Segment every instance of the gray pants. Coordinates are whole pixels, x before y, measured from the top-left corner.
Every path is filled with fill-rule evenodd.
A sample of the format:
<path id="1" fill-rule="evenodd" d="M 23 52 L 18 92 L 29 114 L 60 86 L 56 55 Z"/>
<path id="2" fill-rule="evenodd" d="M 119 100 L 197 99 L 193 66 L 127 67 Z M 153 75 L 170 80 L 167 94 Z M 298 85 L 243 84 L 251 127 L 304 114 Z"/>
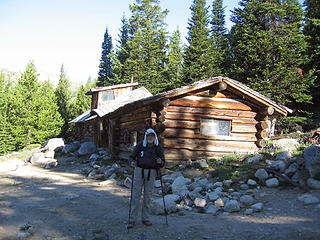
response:
<path id="1" fill-rule="evenodd" d="M 140 206 L 140 202 L 142 191 L 142 187 L 144 190 L 142 208 L 142 221 L 149 221 L 149 218 L 151 210 L 151 198 L 154 186 L 154 183 L 156 175 L 156 170 L 154 169 L 150 169 L 150 175 L 149 173 L 149 169 L 143 169 L 139 167 L 135 167 L 134 172 L 132 195 L 131 205 L 130 222 L 136 222 L 138 215 L 138 211 Z"/>

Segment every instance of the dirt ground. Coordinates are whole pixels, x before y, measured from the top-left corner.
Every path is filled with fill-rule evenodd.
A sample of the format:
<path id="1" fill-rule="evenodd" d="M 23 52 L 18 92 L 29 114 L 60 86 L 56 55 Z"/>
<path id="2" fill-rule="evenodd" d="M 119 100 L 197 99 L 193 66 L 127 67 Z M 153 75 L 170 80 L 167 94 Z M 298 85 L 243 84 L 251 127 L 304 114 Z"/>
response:
<path id="1" fill-rule="evenodd" d="M 242 212 L 215 216 L 208 214 L 203 214 L 184 210 L 168 216 L 168 226 L 165 225 L 165 216 L 152 216 L 153 226 L 147 227 L 139 223 L 127 233 L 126 222 L 128 218 L 128 211 L 130 190 L 118 184 L 101 185 L 101 181 L 87 180 L 81 172 L 83 165 L 79 163 L 73 164 L 66 159 L 60 162 L 58 166 L 49 170 L 29 165 L 22 165 L 15 169 L 7 169 L 0 166 L 0 240 L 12 240 L 19 239 L 18 234 L 24 226 L 31 226 L 33 234 L 25 239 L 40 240 L 74 240 L 108 239 L 112 240 L 161 239 L 189 240 L 214 239 L 300 239 L 320 239 L 320 209 L 313 205 L 304 206 L 297 198 L 304 192 L 298 189 L 289 188 L 285 189 L 270 189 L 264 188 L 255 196 L 257 201 L 265 203 L 263 212 L 255 213 L 248 217 Z M 320 191 L 313 191 L 312 193 L 320 198 Z"/>

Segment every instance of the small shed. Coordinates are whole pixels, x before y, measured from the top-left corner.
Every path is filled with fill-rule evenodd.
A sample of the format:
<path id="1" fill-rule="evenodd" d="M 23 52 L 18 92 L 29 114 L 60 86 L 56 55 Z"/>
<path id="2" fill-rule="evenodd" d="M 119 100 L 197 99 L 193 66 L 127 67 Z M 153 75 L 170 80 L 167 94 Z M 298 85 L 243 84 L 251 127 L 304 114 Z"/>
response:
<path id="1" fill-rule="evenodd" d="M 105 105 L 104 111 L 100 108 L 92 109 L 88 118 L 95 118 L 94 123 L 91 119 L 92 124 L 100 124 L 97 130 L 105 132 L 97 141 L 100 145 L 108 148 L 114 156 L 123 159 L 127 159 L 134 145 L 143 138 L 145 129 L 151 127 L 155 129 L 164 148 L 167 161 L 172 162 L 187 160 L 214 158 L 233 153 L 246 153 L 255 151 L 264 146 L 266 138 L 271 134 L 275 119 L 287 115 L 291 110 L 278 104 L 266 97 L 235 80 L 225 77 L 215 77 L 196 82 L 189 85 L 152 96 L 146 89 L 141 88 L 131 91 L 127 96 L 126 101 Z M 135 91 L 144 93 L 135 98 Z"/>

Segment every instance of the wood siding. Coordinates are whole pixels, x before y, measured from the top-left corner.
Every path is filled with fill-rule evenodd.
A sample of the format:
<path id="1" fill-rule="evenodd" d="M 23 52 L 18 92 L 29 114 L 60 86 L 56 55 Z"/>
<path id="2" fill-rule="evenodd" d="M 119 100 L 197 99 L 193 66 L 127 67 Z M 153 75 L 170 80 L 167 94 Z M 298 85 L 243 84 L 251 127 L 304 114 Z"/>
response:
<path id="1" fill-rule="evenodd" d="M 143 141 L 144 133 L 147 128 L 151 127 L 151 107 L 147 106 L 147 107 L 140 108 L 132 112 L 123 115 L 117 119 L 115 130 L 115 150 L 119 158 L 122 159 L 127 160 L 130 154 L 134 147 L 130 144 L 131 140 L 130 138 L 133 132 L 138 132 L 137 139 L 139 141 Z"/>
<path id="2" fill-rule="evenodd" d="M 256 143 L 258 139 L 256 135 L 259 131 L 257 127 L 263 125 L 256 120 L 257 112 L 251 104 L 243 100 L 235 98 L 231 92 L 217 93 L 214 97 L 204 96 L 206 94 L 197 93 L 172 100 L 168 106 L 161 111 L 165 114 L 161 122 L 165 125 L 165 129 L 161 134 L 165 151 L 166 158 L 169 162 L 173 161 L 204 158 L 209 158 L 220 157 L 226 154 L 237 153 L 247 153 L 258 149 Z M 201 119 L 210 119 L 231 120 L 230 136 L 225 136 L 218 135 L 212 136 L 207 136 L 200 133 Z M 152 123 L 156 124 L 156 116 L 152 113 Z"/>

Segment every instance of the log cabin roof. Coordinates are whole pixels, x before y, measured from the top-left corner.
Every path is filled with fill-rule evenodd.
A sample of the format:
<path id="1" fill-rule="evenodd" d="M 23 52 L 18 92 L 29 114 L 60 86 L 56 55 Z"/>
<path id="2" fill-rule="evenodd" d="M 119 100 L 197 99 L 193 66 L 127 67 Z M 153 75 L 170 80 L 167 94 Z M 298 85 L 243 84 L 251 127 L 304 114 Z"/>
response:
<path id="1" fill-rule="evenodd" d="M 235 92 L 243 98 L 248 100 L 249 102 L 253 102 L 261 107 L 273 107 L 278 114 L 286 116 L 288 112 L 291 114 L 292 110 L 284 106 L 278 104 L 272 100 L 267 97 L 237 81 L 227 77 L 218 76 L 218 77 L 209 78 L 192 83 L 192 84 L 164 92 L 151 96 L 137 100 L 133 102 L 128 102 L 128 104 L 124 105 L 109 113 L 111 115 L 117 115 L 126 112 L 134 110 L 138 108 L 158 102 L 171 98 L 186 94 L 195 91 L 208 88 L 212 86 L 217 85 L 222 82 L 226 83 L 229 90 Z"/>
<path id="2" fill-rule="evenodd" d="M 101 87 L 91 88 L 90 91 L 87 92 L 86 95 L 92 95 L 92 93 L 97 92 L 109 90 L 122 88 L 133 87 L 138 86 L 138 83 L 130 83 L 126 84 L 121 84 L 109 86 Z"/>

